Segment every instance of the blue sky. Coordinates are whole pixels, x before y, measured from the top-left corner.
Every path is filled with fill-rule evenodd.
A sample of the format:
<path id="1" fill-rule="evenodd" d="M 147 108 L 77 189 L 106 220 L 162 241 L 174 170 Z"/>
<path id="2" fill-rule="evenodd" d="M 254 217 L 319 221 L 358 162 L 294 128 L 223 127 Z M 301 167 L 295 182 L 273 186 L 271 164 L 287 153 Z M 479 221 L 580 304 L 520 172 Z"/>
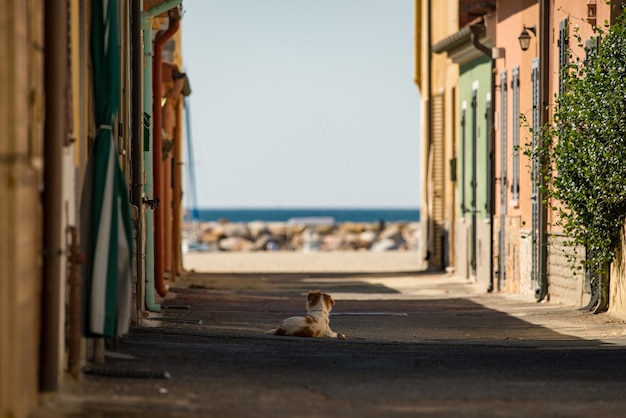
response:
<path id="1" fill-rule="evenodd" d="M 229 207 L 342 207 L 355 208 L 378 207 L 420 207 L 420 112 L 419 93 L 413 81 L 413 0 L 185 0 L 182 31 L 184 67 L 191 82 L 192 94 L 189 98 L 198 204 L 202 208 Z"/>

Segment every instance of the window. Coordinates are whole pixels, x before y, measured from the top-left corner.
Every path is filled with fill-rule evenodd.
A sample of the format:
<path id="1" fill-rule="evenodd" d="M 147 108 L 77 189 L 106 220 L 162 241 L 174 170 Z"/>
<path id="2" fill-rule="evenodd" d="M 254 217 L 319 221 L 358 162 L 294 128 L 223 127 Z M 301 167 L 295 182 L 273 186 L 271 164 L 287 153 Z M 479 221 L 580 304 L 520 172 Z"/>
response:
<path id="1" fill-rule="evenodd" d="M 512 205 L 517 207 L 519 203 L 520 179 L 520 119 L 519 121 L 520 113 L 520 70 L 519 66 L 512 69 L 512 78 L 511 82 L 512 98 L 512 121 L 514 121 L 512 128 L 512 141 L 513 153 L 511 178 L 511 193 Z"/>
<path id="2" fill-rule="evenodd" d="M 532 190 L 531 194 L 532 214 L 532 229 L 531 233 L 533 246 L 531 262 L 531 288 L 536 288 L 538 285 L 538 266 L 539 250 L 538 246 L 539 220 L 539 201 L 540 197 L 537 182 L 539 171 L 538 163 L 533 160 L 532 167 Z M 532 147 L 534 151 L 538 145 L 539 135 L 540 100 L 539 89 L 540 84 L 539 69 L 539 59 L 535 58 L 532 63 L 531 77 L 532 89 L 532 120 L 531 124 L 532 130 Z"/>
<path id="3" fill-rule="evenodd" d="M 492 148 L 492 141 L 496 139 L 493 136 L 493 114 L 492 107 L 491 92 L 487 92 L 485 98 L 486 110 L 485 114 L 486 124 L 486 155 L 488 156 L 489 162 L 486 172 L 487 175 L 485 181 L 485 185 L 489 185 L 495 176 L 493 162 L 495 158 L 494 151 Z M 495 207 L 494 200 L 493 191 L 491 187 L 487 187 L 487 199 L 485 203 L 485 210 L 488 217 L 492 215 Z"/>
<path id="4" fill-rule="evenodd" d="M 461 209 L 462 217 L 465 217 L 465 214 L 469 211 L 466 205 L 466 162 L 466 112 L 467 104 L 465 101 L 462 103 L 461 122 L 461 178 Z"/>
<path id="5" fill-rule="evenodd" d="M 588 58 L 596 54 L 597 54 L 599 47 L 599 38 L 598 36 L 594 36 L 586 40 L 585 49 L 586 53 L 586 57 Z"/>
<path id="6" fill-rule="evenodd" d="M 508 115 L 507 110 L 507 71 L 502 71 L 500 75 L 500 113 L 501 117 L 500 130 L 500 160 L 500 220 L 498 250 L 498 289 L 504 289 L 506 277 L 506 266 L 507 262 L 506 258 L 506 224 L 507 202 L 507 119 Z"/>
<path id="7" fill-rule="evenodd" d="M 500 181 L 501 205 L 500 209 L 501 213 L 506 213 L 507 181 L 507 100 L 507 75 L 506 71 L 502 71 L 500 75 L 500 106 L 501 104 L 500 113 L 500 142 L 501 140 L 500 149 Z"/>
<path id="8" fill-rule="evenodd" d="M 559 50 L 559 68 L 560 72 L 559 77 L 559 95 L 562 95 L 564 92 L 564 81 L 563 72 L 567 70 L 568 56 L 568 52 L 567 52 L 569 43 L 568 24 L 568 19 L 566 18 L 561 21 L 559 25 L 559 38 L 558 42 Z"/>

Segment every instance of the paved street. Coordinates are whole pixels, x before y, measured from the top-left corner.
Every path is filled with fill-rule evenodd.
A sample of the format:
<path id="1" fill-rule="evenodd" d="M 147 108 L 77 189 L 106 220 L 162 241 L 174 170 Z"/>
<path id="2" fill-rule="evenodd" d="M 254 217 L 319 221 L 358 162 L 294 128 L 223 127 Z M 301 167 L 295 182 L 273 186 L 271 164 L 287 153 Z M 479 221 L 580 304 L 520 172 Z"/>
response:
<path id="1" fill-rule="evenodd" d="M 175 283 L 162 304 L 162 312 L 150 314 L 143 325 L 122 338 L 103 366 L 90 365 L 80 382 L 67 384 L 57 396 L 51 396 L 35 416 L 42 417 L 337 417 L 565 416 L 570 417 L 621 416 L 626 409 L 626 331 L 623 321 L 605 314 L 594 315 L 551 303 L 537 303 L 517 297 L 484 293 L 474 285 L 454 277 L 403 271 L 371 274 L 342 272 L 292 273 L 194 273 Z M 337 299 L 330 322 L 334 331 L 346 334 L 347 340 L 311 339 L 262 335 L 285 317 L 304 314 L 306 291 L 319 288 L 332 294 Z"/>

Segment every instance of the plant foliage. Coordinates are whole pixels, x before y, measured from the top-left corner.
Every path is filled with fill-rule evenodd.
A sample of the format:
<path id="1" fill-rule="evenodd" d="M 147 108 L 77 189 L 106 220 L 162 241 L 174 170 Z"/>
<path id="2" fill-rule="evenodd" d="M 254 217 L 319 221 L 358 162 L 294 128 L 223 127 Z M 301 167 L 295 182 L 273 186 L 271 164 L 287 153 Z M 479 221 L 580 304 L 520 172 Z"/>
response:
<path id="1" fill-rule="evenodd" d="M 598 48 L 585 47 L 585 58 L 577 57 L 569 50 L 569 64 L 562 69 L 563 91 L 557 98 L 552 121 L 541 129 L 537 134 L 542 136 L 541 147 L 527 148 L 526 152 L 539 167 L 540 185 L 550 208 L 558 214 L 556 222 L 568 238 L 570 244 L 584 246 L 587 251 L 587 263 L 595 268 L 612 262 L 620 251 L 626 215 L 626 31 L 623 19 L 608 28 L 598 31 Z M 573 38 L 578 41 L 579 48 L 583 47 L 578 31 L 574 30 Z"/>

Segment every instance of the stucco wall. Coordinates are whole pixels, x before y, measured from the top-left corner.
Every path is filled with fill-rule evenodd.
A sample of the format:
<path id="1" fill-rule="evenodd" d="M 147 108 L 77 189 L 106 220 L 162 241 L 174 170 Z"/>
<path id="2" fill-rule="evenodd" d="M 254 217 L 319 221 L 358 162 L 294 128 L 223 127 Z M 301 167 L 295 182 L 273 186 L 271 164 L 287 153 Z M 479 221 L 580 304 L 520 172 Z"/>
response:
<path id="1" fill-rule="evenodd" d="M 520 256 L 521 242 L 520 221 L 520 217 L 507 217 L 506 222 L 506 228 L 507 232 L 505 245 L 506 249 L 506 281 L 504 287 L 505 291 L 509 293 L 520 293 Z"/>
<path id="2" fill-rule="evenodd" d="M 501 177 L 501 164 L 506 164 L 506 196 L 502 199 L 500 183 L 496 183 L 495 218 L 499 220 L 503 211 L 506 215 L 505 259 L 506 269 L 506 281 L 502 289 L 508 293 L 517 293 L 534 298 L 534 290 L 531 285 L 531 262 L 532 241 L 524 229 L 532 224 L 531 209 L 531 196 L 532 182 L 529 171 L 529 162 L 522 150 L 514 149 L 513 138 L 515 133 L 519 133 L 519 144 L 522 148 L 531 140 L 526 126 L 520 126 L 520 113 L 530 118 L 531 105 L 531 82 L 530 73 L 532 60 L 538 55 L 539 38 L 531 33 L 531 47 L 526 51 L 521 50 L 518 38 L 524 26 L 531 27 L 538 24 L 539 12 L 538 2 L 534 0 L 507 1 L 499 0 L 497 4 L 496 19 L 496 45 L 500 58 L 496 59 L 497 84 L 499 84 L 502 72 L 506 70 L 506 108 L 502 104 L 501 88 L 495 91 L 494 98 L 495 108 L 498 113 L 496 118 L 495 135 L 496 176 Z M 519 69 L 519 93 L 517 113 L 515 113 L 513 88 L 513 69 Z M 512 192 L 513 180 L 518 175 L 519 184 L 517 200 Z M 502 142 L 502 126 L 505 127 L 506 139 L 503 162 Z M 498 229 L 494 229 L 495 249 L 498 250 Z M 514 159 L 517 163 L 518 172 L 514 173 Z M 502 111 L 506 111 L 504 125 L 502 121 Z M 501 206 L 504 199 L 506 207 Z"/>
<path id="3" fill-rule="evenodd" d="M 459 183 L 465 182 L 465 197 L 459 195 L 459 205 L 465 202 L 466 206 L 471 205 L 472 199 L 472 136 L 476 134 L 476 192 L 477 200 L 475 205 L 477 218 L 484 220 L 487 216 L 487 194 L 489 183 L 487 176 L 487 125 L 486 121 L 487 101 L 491 96 L 491 60 L 484 55 L 472 62 L 460 67 L 459 88 L 459 95 L 460 107 L 458 111 L 460 116 L 464 108 L 466 113 L 465 126 L 458 126 L 459 136 L 465 135 L 465 147 L 459 146 L 459 153 L 464 153 L 465 166 L 461 165 L 460 170 Z M 476 126 L 474 126 L 474 116 L 472 112 L 472 97 L 475 91 L 477 101 L 475 118 Z M 459 213 L 463 213 L 463 207 L 458 207 Z M 459 117 L 459 125 L 463 122 Z M 458 193 L 462 193 L 461 188 Z"/>
<path id="4" fill-rule="evenodd" d="M 455 256 L 456 260 L 455 273 L 456 275 L 465 279 L 470 279 L 470 271 L 469 267 L 470 253 L 469 254 L 470 246 L 470 230 L 471 224 L 464 218 L 457 221 L 455 231 Z"/>
<path id="5" fill-rule="evenodd" d="M 479 285 L 487 289 L 491 278 L 490 265 L 490 217 L 487 211 L 487 193 L 489 185 L 487 165 L 487 125 L 486 120 L 487 100 L 491 98 L 491 61 L 488 57 L 479 55 L 476 59 L 460 66 L 459 86 L 458 131 L 459 144 L 457 150 L 458 157 L 457 164 L 458 173 L 457 190 L 457 211 L 466 230 L 456 232 L 464 235 L 457 242 L 462 246 L 456 246 L 459 250 L 455 255 L 455 264 L 457 269 L 468 277 L 472 276 L 471 267 L 471 248 L 475 245 L 476 257 L 476 275 L 475 279 Z M 471 223 L 476 220 L 476 239 L 472 244 Z M 475 170 L 475 194 L 476 200 L 473 206 L 473 170 Z M 472 109 L 472 95 L 476 94 L 476 109 Z M 473 157 L 473 146 L 476 153 L 475 168 Z M 463 112 L 466 113 L 463 121 Z"/>
<path id="6" fill-rule="evenodd" d="M 615 315 L 626 318 L 626 256 L 623 249 L 626 248 L 626 242 L 622 238 L 622 252 L 617 256 L 615 261 L 611 264 L 609 295 L 609 312 Z"/>
<path id="7" fill-rule="evenodd" d="M 0 104 L 0 175 L 2 185 L 0 189 L 0 227 L 3 237 L 0 241 L 0 278 L 2 285 L 0 296 L 0 417 L 26 417 L 37 405 L 38 395 L 39 335 L 41 292 L 41 222 L 42 215 L 40 194 L 43 112 L 44 99 L 43 90 L 43 32 L 43 7 L 41 2 L 33 1 L 9 0 L 3 4 L 4 15 L 0 27 L 0 48 L 3 52 L 0 87 L 4 94 Z"/>
<path id="8" fill-rule="evenodd" d="M 433 176 L 430 165 L 429 156 L 431 133 L 427 122 L 431 116 L 431 95 L 444 93 L 446 103 L 450 103 L 449 92 L 445 90 L 449 83 L 447 76 L 448 60 L 445 55 L 431 53 L 430 45 L 440 41 L 458 30 L 458 2 L 451 1 L 431 2 L 420 0 L 415 0 L 416 45 L 415 56 L 415 80 L 418 86 L 422 105 L 422 184 L 422 219 L 425 223 L 433 221 L 431 184 Z M 454 216 L 452 207 L 451 190 L 446 183 L 443 188 L 443 195 L 444 219 L 437 220 L 441 225 L 454 223 L 449 217 Z M 442 262 L 440 256 L 436 261 L 432 256 L 429 262 L 429 268 L 440 269 Z M 433 241 L 431 240 L 430 249 L 427 244 L 423 248 L 425 257 L 427 249 L 434 253 L 441 253 L 432 249 Z M 450 151 L 449 142 L 443 146 L 446 159 Z M 453 239 L 453 234 L 444 228 L 442 233 Z M 422 242 L 427 243 L 429 237 L 425 234 Z M 442 174 L 444 178 L 448 174 L 447 170 Z M 448 259 L 450 255 L 446 255 L 443 259 Z"/>
<path id="9" fill-rule="evenodd" d="M 534 297 L 535 293 L 535 289 L 532 283 L 532 273 L 531 275 L 532 267 L 532 252 L 533 246 L 530 231 L 524 230 L 520 230 L 519 239 L 519 291 L 518 293 L 525 296 Z"/>
<path id="10" fill-rule="evenodd" d="M 566 245 L 565 236 L 554 234 L 549 236 L 548 247 L 548 279 L 549 287 L 548 289 L 550 300 L 564 304 L 579 307 L 584 305 L 589 299 L 589 294 L 585 295 L 583 290 L 585 277 L 583 270 L 577 270 L 576 267 L 580 266 L 579 260 L 584 257 L 584 249 Z"/>
<path id="11" fill-rule="evenodd" d="M 476 284 L 479 290 L 486 292 L 490 290 L 492 276 L 491 271 L 491 259 L 492 255 L 490 250 L 491 244 L 491 219 L 481 219 L 477 221 L 477 228 L 476 269 Z"/>
<path id="12" fill-rule="evenodd" d="M 590 37 L 594 35 L 593 28 L 594 23 L 603 27 L 605 21 L 613 21 L 620 12 L 620 0 L 614 0 L 608 3 L 600 1 L 596 1 L 597 17 L 596 22 L 587 20 L 587 2 L 574 2 L 566 0 L 555 0 L 553 7 L 553 26 L 558 28 L 559 22 L 569 17 L 570 27 L 569 34 L 573 34 L 573 27 L 576 27 L 583 44 Z M 617 259 L 611 267 L 609 298 L 609 313 L 626 317 L 626 265 L 622 256 Z M 551 95 L 557 91 L 558 85 L 558 71 L 554 70 L 551 82 Z M 578 56 L 584 56 L 582 49 L 578 46 L 578 42 L 570 42 L 570 46 Z M 558 68 L 558 57 L 555 53 L 551 65 L 554 69 Z M 553 50 L 558 51 L 557 39 L 554 39 L 552 45 Z M 583 305 L 587 300 L 586 295 L 583 295 Z M 548 263 L 552 264 L 554 260 L 550 258 Z"/>

